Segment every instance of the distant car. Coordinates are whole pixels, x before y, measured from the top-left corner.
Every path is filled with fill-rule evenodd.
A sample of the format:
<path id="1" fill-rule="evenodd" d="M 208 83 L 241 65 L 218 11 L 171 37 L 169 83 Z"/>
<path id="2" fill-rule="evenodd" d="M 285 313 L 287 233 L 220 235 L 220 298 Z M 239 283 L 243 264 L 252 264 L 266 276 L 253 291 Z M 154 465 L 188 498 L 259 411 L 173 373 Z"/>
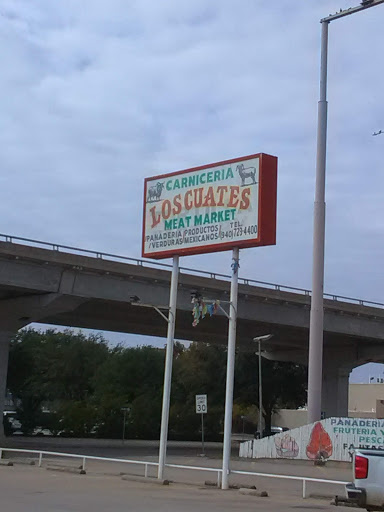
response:
<path id="1" fill-rule="evenodd" d="M 62 430 L 57 433 L 58 436 L 67 438 L 72 437 L 74 437 L 74 432 L 70 430 Z"/>
<path id="2" fill-rule="evenodd" d="M 13 431 L 16 431 L 21 429 L 21 422 L 17 419 L 17 415 L 16 411 L 4 411 L 3 416 L 8 422 L 10 426 Z"/>
<path id="3" fill-rule="evenodd" d="M 19 429 L 15 430 L 14 430 L 11 435 L 14 436 L 22 436 L 25 434 Z"/>
<path id="4" fill-rule="evenodd" d="M 39 437 L 46 436 L 53 436 L 52 432 L 49 429 L 45 428 L 38 427 L 33 431 L 32 435 L 35 436 L 41 436 Z"/>
<path id="5" fill-rule="evenodd" d="M 275 435 L 289 430 L 289 428 L 285 427 L 279 427 L 273 426 L 268 430 L 269 429 L 264 429 L 263 433 L 263 437 L 267 437 Z M 257 430 L 254 434 L 255 439 L 259 439 L 260 437 L 260 432 L 258 431 Z"/>

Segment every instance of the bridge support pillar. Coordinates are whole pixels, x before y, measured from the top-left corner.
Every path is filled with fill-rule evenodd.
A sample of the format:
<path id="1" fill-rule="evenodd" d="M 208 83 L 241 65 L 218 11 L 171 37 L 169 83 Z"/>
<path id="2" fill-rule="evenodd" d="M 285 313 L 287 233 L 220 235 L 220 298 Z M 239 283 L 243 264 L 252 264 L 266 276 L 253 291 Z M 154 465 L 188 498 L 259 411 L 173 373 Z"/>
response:
<path id="1" fill-rule="evenodd" d="M 10 340 L 14 335 L 15 333 L 4 331 L 0 331 L 0 438 L 4 437 L 3 418 L 7 380 L 8 364 L 9 350 L 10 344 Z"/>
<path id="2" fill-rule="evenodd" d="M 348 412 L 349 379 L 351 368 L 347 367 L 337 367 L 324 364 L 322 388 L 322 412 L 325 413 L 325 417 L 348 417 Z"/>

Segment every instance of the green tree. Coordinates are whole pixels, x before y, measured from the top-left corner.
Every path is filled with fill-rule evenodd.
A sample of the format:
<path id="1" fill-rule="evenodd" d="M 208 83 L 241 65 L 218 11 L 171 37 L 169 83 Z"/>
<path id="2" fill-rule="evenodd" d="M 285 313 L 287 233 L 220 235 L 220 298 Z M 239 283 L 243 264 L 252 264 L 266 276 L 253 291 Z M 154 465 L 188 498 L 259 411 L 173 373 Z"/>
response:
<path id="1" fill-rule="evenodd" d="M 262 363 L 262 390 L 263 414 L 266 431 L 271 428 L 272 415 L 280 408 L 296 408 L 305 404 L 307 395 L 306 391 L 307 379 L 307 371 L 305 366 L 293 363 L 273 361 L 263 358 Z M 258 407 L 258 399 L 259 391 L 258 382 L 259 378 L 258 371 L 258 355 L 254 353 L 240 353 L 236 356 L 234 401 L 244 406 L 248 406 L 255 403 Z M 239 418 L 235 418 L 235 419 L 239 425 Z"/>
<path id="2" fill-rule="evenodd" d="M 22 424 L 22 429 L 25 434 L 31 433 L 34 428 L 38 423 L 41 412 L 41 407 L 44 397 L 38 377 L 40 373 L 41 349 L 41 335 L 36 331 L 32 330 L 20 331 L 11 342 L 9 358 L 7 385 L 13 396 L 16 403 L 18 416 Z"/>
<path id="3" fill-rule="evenodd" d="M 128 348 L 120 346 L 110 349 L 103 337 L 70 331 L 58 332 L 52 329 L 43 332 L 32 329 L 26 329 L 18 333 L 11 343 L 8 378 L 8 387 L 16 401 L 19 415 L 25 433 L 31 433 L 37 425 L 49 428 L 54 432 L 65 431 L 74 435 L 87 436 L 94 433 L 104 437 L 118 437 L 122 436 L 123 418 L 122 408 L 130 408 L 126 420 L 126 437 L 154 439 L 159 439 L 164 370 L 165 350 L 147 346 Z M 206 439 L 216 440 L 221 438 L 223 430 L 224 406 L 226 374 L 226 347 L 207 343 L 193 343 L 187 348 L 176 341 L 173 356 L 173 375 L 170 411 L 170 439 L 200 439 L 201 418 L 195 411 L 195 394 L 208 394 L 208 414 L 204 417 Z M 266 427 L 270 428 L 272 412 L 280 407 L 296 407 L 304 404 L 306 397 L 306 371 L 304 367 L 290 363 L 274 362 L 263 359 L 263 402 Z M 242 416 L 247 418 L 247 429 L 255 415 L 255 406 L 258 402 L 258 355 L 240 353 L 236 355 L 234 401 L 234 426 L 241 430 L 243 423 Z M 43 406 L 50 412 L 42 414 Z"/>
<path id="4" fill-rule="evenodd" d="M 140 438 L 158 438 L 160 429 L 161 406 L 165 351 L 147 346 L 130 348 L 117 347 L 112 351 L 109 358 L 99 368 L 95 378 L 95 389 L 94 400 L 98 409 L 99 435 L 121 437 L 123 415 L 120 408 L 129 406 L 130 412 L 127 418 L 126 433 L 127 437 Z"/>
<path id="5" fill-rule="evenodd" d="M 69 400 L 61 402 L 61 403 L 57 411 L 57 417 L 60 418 L 59 422 L 62 426 L 67 434 L 76 437 L 87 437 L 91 435 L 95 427 L 97 420 L 97 410 L 90 402 Z"/>
<path id="6" fill-rule="evenodd" d="M 193 343 L 174 360 L 174 366 L 169 425 L 170 425 L 170 437 L 178 439 L 200 439 L 201 418 L 195 411 L 195 394 L 208 394 L 208 408 L 209 412 L 205 417 L 205 434 L 207 440 L 216 440 L 220 438 L 223 426 L 226 367 L 226 353 L 223 347 L 205 343 Z"/>
<path id="7" fill-rule="evenodd" d="M 272 414 L 277 410 L 281 408 L 296 408 L 302 406 L 306 403 L 307 395 L 306 386 L 307 388 L 307 369 L 305 366 L 289 362 L 283 362 L 271 361 L 264 359 L 263 364 L 262 379 L 263 403 L 265 426 L 266 430 L 270 430 Z"/>
<path id="8" fill-rule="evenodd" d="M 94 393 L 94 376 L 97 369 L 104 360 L 108 357 L 109 351 L 106 341 L 100 336 L 91 335 L 87 337 L 82 333 L 73 333 L 72 331 L 58 332 L 52 329 L 43 332 L 33 329 L 27 329 L 19 332 L 11 342 L 7 385 L 13 396 L 17 405 L 18 416 L 22 424 L 22 428 L 25 433 L 31 433 L 36 426 L 45 423 L 42 413 L 42 405 L 47 404 L 53 414 L 62 402 L 72 401 L 83 402 Z M 54 422 L 52 417 L 52 427 Z"/>

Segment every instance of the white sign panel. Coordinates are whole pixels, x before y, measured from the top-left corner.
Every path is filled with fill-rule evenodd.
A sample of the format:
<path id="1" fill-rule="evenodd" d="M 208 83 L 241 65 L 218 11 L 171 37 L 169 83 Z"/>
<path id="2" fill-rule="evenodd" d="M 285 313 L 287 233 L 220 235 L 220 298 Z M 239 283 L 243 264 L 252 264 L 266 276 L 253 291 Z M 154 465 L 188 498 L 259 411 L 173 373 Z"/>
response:
<path id="1" fill-rule="evenodd" d="M 312 460 L 324 460 L 351 461 L 354 450 L 358 448 L 367 449 L 384 449 L 384 419 L 358 418 L 329 418 L 324 420 L 269 437 L 244 443 L 240 447 L 240 456 L 255 458 L 282 458 Z"/>
<path id="2" fill-rule="evenodd" d="M 201 395 L 196 395 L 196 413 L 203 414 L 207 413 L 207 395 L 205 394 Z"/>
<path id="3" fill-rule="evenodd" d="M 195 254 L 229 249 L 233 247 L 249 247 L 274 244 L 276 227 L 276 202 L 277 158 L 269 155 L 256 155 L 154 177 L 145 179 L 144 203 L 143 242 L 142 252 L 145 257 L 163 258 L 175 255 Z"/>

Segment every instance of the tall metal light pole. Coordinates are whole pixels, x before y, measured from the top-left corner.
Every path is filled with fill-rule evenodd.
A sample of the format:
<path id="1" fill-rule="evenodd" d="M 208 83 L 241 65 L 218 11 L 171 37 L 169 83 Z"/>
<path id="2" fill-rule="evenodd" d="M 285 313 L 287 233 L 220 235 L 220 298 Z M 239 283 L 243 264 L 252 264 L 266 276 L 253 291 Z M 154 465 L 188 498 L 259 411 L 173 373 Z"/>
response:
<path id="1" fill-rule="evenodd" d="M 253 341 L 258 342 L 258 359 L 259 369 L 258 373 L 259 385 L 259 413 L 258 426 L 261 439 L 263 436 L 262 423 L 263 425 L 262 413 L 263 405 L 262 394 L 262 375 L 261 352 L 261 342 L 269 340 L 273 335 L 269 334 L 253 338 Z"/>
<path id="2" fill-rule="evenodd" d="M 328 27 L 330 22 L 371 7 L 384 3 L 384 0 L 363 0 L 359 6 L 340 11 L 321 20 L 322 29 L 321 37 L 320 97 L 318 107 L 317 146 L 316 179 L 314 210 L 313 253 L 312 286 L 312 294 L 310 320 L 308 375 L 308 422 L 312 423 L 321 419 L 321 400 L 323 345 L 323 305 L 324 271 L 325 221 L 325 182 L 326 160 L 327 114 L 327 65 L 328 43 Z"/>

